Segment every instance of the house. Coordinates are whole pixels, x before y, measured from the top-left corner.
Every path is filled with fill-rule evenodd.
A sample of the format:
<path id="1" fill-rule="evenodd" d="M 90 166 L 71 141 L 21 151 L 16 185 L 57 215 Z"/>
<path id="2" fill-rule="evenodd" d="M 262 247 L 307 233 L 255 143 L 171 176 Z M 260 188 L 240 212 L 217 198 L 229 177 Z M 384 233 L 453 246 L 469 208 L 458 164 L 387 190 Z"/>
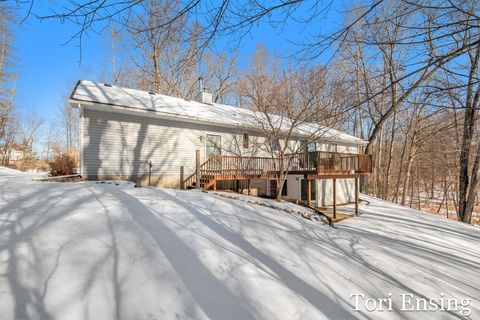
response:
<path id="1" fill-rule="evenodd" d="M 254 113 L 245 109 L 212 102 L 212 95 L 201 88 L 201 79 L 199 93 L 195 101 L 88 81 L 78 81 L 69 99 L 71 106 L 80 110 L 80 175 L 87 179 L 124 179 L 155 186 L 174 188 L 200 186 L 205 188 L 230 187 L 261 196 L 276 196 L 275 172 L 278 168 L 278 163 L 265 148 L 267 139 L 253 119 Z M 312 124 L 305 124 L 294 134 L 299 138 L 292 142 L 292 150 L 303 148 L 304 152 L 292 152 L 292 160 L 283 194 L 286 199 L 301 199 L 314 202 L 318 206 L 331 205 L 336 198 L 337 203 L 354 202 L 359 175 L 370 173 L 371 167 L 371 157 L 360 154 L 365 141 L 339 131 Z M 309 133 L 318 131 L 318 138 L 306 147 L 304 139 Z M 336 190 L 336 197 L 331 196 Z"/>
<path id="2" fill-rule="evenodd" d="M 13 164 L 24 159 L 24 149 L 21 145 L 14 143 L 13 144 L 9 144 L 7 147 L 2 149 L 1 152 L 2 157 L 2 161 L 7 164 Z"/>

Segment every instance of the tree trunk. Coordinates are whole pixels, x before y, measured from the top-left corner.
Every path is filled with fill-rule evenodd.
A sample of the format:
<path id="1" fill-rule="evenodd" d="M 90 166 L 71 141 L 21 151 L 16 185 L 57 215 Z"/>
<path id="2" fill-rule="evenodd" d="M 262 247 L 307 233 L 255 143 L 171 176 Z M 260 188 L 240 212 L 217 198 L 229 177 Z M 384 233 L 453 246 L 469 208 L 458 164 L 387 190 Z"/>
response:
<path id="1" fill-rule="evenodd" d="M 476 159 L 470 176 L 469 167 L 470 153 L 472 145 L 472 141 L 474 133 L 476 118 L 476 110 L 480 97 L 480 85 L 475 92 L 474 87 L 476 80 L 480 55 L 480 46 L 477 46 L 474 57 L 470 55 L 470 68 L 469 73 L 466 99 L 465 104 L 465 112 L 463 126 L 462 142 L 460 151 L 459 162 L 460 169 L 459 174 L 459 202 L 458 217 L 460 221 L 470 223 L 473 207 L 472 199 L 475 198 L 469 193 L 475 193 L 478 182 L 478 164 L 479 150 L 477 150 Z"/>
<path id="2" fill-rule="evenodd" d="M 478 174 L 480 163 L 480 143 L 477 147 L 477 152 L 473 167 L 471 173 L 471 180 L 468 192 L 468 195 L 465 204 L 465 208 L 463 213 L 463 217 L 462 221 L 467 223 L 471 223 L 472 214 L 475 202 L 476 192 L 478 185 Z"/>
<path id="3" fill-rule="evenodd" d="M 402 152 L 399 165 L 399 172 L 397 177 L 395 194 L 394 195 L 394 200 L 397 204 L 398 202 L 399 189 L 400 187 L 402 174 L 404 166 L 403 165 L 404 160 L 406 151 L 408 144 L 408 131 L 406 135 L 405 133 L 405 139 L 403 145 Z"/>
<path id="4" fill-rule="evenodd" d="M 376 153 L 377 157 L 376 158 L 377 161 L 375 174 L 374 193 L 376 196 L 380 198 L 382 193 L 381 179 L 382 163 L 382 159 L 383 155 L 382 150 L 383 150 L 382 146 L 383 140 L 383 128 L 379 137 Z"/>
<path id="5" fill-rule="evenodd" d="M 414 147 L 413 144 L 410 148 L 407 163 L 406 171 L 404 180 L 403 185 L 402 196 L 401 201 L 401 205 L 405 206 L 406 204 L 406 197 L 410 180 L 411 173 L 413 161 L 414 159 Z"/>
<path id="6" fill-rule="evenodd" d="M 393 152 L 393 148 L 395 136 L 395 128 L 396 114 L 396 110 L 393 115 L 392 124 L 391 138 L 390 145 L 387 160 L 387 166 L 385 178 L 385 187 L 384 185 L 385 190 L 384 195 L 384 199 L 387 200 L 389 199 L 389 188 L 391 169 L 391 165 Z"/>

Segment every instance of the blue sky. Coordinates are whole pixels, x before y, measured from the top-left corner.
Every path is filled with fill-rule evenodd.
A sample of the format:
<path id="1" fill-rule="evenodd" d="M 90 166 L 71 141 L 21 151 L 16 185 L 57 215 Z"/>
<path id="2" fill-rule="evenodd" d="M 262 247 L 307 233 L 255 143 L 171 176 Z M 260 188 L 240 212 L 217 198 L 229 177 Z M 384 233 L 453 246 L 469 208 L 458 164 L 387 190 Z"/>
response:
<path id="1" fill-rule="evenodd" d="M 105 45 L 105 37 L 92 31 L 82 39 L 82 51 L 80 52 L 77 39 L 66 43 L 79 27 L 68 22 L 62 23 L 58 20 L 46 20 L 40 21 L 31 16 L 17 28 L 15 43 L 17 61 L 16 72 L 18 74 L 16 106 L 20 112 L 26 112 L 33 111 L 46 120 L 54 118 L 59 104 L 78 79 L 87 79 L 98 81 L 102 73 L 108 72 L 106 67 L 109 63 Z M 289 24 L 283 30 L 274 29 L 267 25 L 258 26 L 242 40 L 239 51 L 238 65 L 244 66 L 257 45 L 261 43 L 278 55 L 287 55 L 298 49 L 290 40 L 299 41 L 307 38 L 306 32 L 299 24 Z M 326 28 L 338 24 L 338 14 L 335 10 L 331 10 L 330 16 L 321 27 Z M 219 47 L 228 46 L 227 39 L 218 41 Z M 37 12 L 47 8 L 36 8 Z M 37 5 L 43 5 L 39 1 Z"/>
<path id="2" fill-rule="evenodd" d="M 17 92 L 16 107 L 22 111 L 34 111 L 47 119 L 55 112 L 60 99 L 76 79 L 83 78 L 96 79 L 105 60 L 103 52 L 101 36 L 95 35 L 84 38 L 82 57 L 83 61 L 80 65 L 80 50 L 76 41 L 65 44 L 76 30 L 74 26 L 67 24 L 61 24 L 58 20 L 39 21 L 31 18 L 17 28 L 15 51 L 17 62 L 16 71 L 18 75 L 18 81 L 16 87 Z"/>

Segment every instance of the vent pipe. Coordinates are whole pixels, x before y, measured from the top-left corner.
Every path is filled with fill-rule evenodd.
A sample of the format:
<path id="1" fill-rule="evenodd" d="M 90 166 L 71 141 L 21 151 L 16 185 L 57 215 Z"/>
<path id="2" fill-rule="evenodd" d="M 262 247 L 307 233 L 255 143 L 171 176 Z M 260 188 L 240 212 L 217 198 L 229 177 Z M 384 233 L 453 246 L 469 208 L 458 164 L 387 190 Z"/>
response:
<path id="1" fill-rule="evenodd" d="M 199 93 L 202 93 L 204 91 L 203 84 L 203 79 L 200 75 L 200 77 L 198 77 L 198 83 L 199 89 Z"/>

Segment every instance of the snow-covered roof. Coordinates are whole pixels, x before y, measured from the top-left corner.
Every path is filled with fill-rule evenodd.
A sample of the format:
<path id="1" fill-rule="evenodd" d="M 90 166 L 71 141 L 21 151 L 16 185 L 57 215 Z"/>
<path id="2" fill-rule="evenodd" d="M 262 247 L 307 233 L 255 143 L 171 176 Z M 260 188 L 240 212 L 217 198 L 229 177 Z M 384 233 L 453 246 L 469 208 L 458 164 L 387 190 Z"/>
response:
<path id="1" fill-rule="evenodd" d="M 234 127 L 258 128 L 255 122 L 262 116 L 248 109 L 215 103 L 211 104 L 205 104 L 195 101 L 138 90 L 114 86 L 85 80 L 81 80 L 77 84 L 70 97 L 70 102 L 83 103 L 95 103 L 156 112 L 156 113 L 180 117 L 184 119 L 190 119 L 213 124 Z M 313 123 L 305 123 L 297 127 L 297 134 L 302 135 L 307 135 L 314 134 L 324 139 L 362 144 L 366 141 L 340 131 L 333 129 L 323 127 Z M 286 122 L 284 118 L 278 121 Z"/>

